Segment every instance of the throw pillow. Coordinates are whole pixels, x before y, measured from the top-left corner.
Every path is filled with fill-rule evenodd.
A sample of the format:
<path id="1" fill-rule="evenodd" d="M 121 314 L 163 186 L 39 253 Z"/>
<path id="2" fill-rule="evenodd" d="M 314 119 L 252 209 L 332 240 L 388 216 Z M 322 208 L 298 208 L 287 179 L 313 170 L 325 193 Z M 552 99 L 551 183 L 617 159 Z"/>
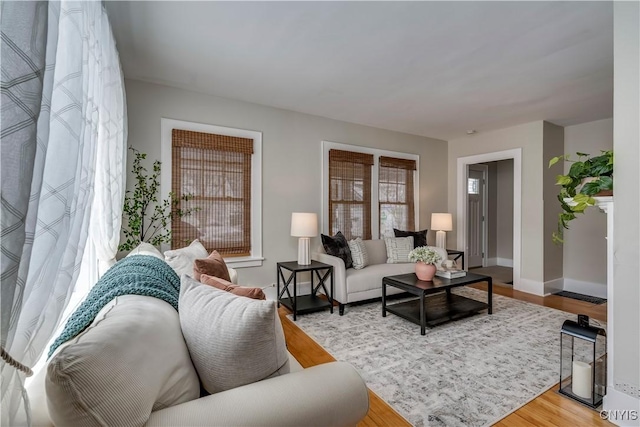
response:
<path id="1" fill-rule="evenodd" d="M 289 372 L 289 360 L 282 326 L 278 314 L 276 302 L 237 297 L 214 287 L 202 284 L 186 276 L 182 276 L 179 306 L 179 313 L 182 330 L 191 358 L 205 390 L 211 393 L 215 393 L 244 385 Z"/>
<path id="2" fill-rule="evenodd" d="M 427 246 L 427 234 L 428 230 L 427 229 L 420 231 L 404 231 L 393 228 L 395 237 L 405 237 L 412 236 L 413 238 L 414 248 L 425 246 Z"/>
<path id="3" fill-rule="evenodd" d="M 180 249 L 170 250 L 164 252 L 166 262 L 175 270 L 176 274 L 180 277 L 184 274 L 192 275 L 194 262 L 197 259 L 207 258 L 209 254 L 205 247 L 196 239 L 188 246 Z"/>
<path id="4" fill-rule="evenodd" d="M 361 269 L 369 265 L 369 258 L 367 250 L 362 239 L 359 237 L 355 239 L 348 242 L 349 247 L 352 256 L 353 268 L 357 270 Z"/>
<path id="5" fill-rule="evenodd" d="M 123 295 L 115 298 L 98 313 L 91 325 L 75 337 L 60 346 L 48 361 L 45 383 L 48 409 L 52 425 L 61 426 L 97 425 L 112 426 L 143 426 L 152 412 L 195 399 L 200 396 L 200 383 L 182 334 L 178 312 L 168 303 L 155 297 L 136 295 Z"/>
<path id="6" fill-rule="evenodd" d="M 387 252 L 387 263 L 405 263 L 409 262 L 409 254 L 414 248 L 412 235 L 407 237 L 395 238 L 384 238 Z"/>
<path id="7" fill-rule="evenodd" d="M 157 248 L 150 244 L 145 242 L 142 242 L 128 254 L 127 253 L 127 257 L 135 255 L 144 255 L 153 256 L 158 258 L 164 260 L 164 256 L 162 254 Z"/>
<path id="8" fill-rule="evenodd" d="M 231 281 L 227 266 L 222 256 L 215 250 L 205 259 L 196 259 L 193 268 L 193 279 L 200 281 L 201 274 L 207 274 L 207 275 L 221 278 L 227 281 Z"/>
<path id="9" fill-rule="evenodd" d="M 218 277 L 210 276 L 206 274 L 202 274 L 200 277 L 200 282 L 217 288 L 218 289 L 229 292 L 235 295 L 242 296 L 254 299 L 265 300 L 266 296 L 261 288 L 248 287 L 244 287 L 236 285 L 231 282 Z"/>
<path id="10" fill-rule="evenodd" d="M 341 258 L 344 262 L 347 269 L 352 267 L 353 263 L 350 249 L 347 241 L 343 234 L 339 230 L 335 236 L 328 236 L 321 233 L 321 237 L 324 249 L 327 254 Z"/>

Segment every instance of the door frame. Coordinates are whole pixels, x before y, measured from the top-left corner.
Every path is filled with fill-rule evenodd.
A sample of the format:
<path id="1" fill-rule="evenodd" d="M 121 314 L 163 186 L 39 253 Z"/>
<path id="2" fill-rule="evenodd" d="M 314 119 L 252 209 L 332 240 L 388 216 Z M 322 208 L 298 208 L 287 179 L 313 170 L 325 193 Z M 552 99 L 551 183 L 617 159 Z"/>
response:
<path id="1" fill-rule="evenodd" d="M 520 290 L 521 284 L 521 260 L 522 206 L 521 202 L 522 190 L 522 148 L 517 148 L 503 151 L 488 153 L 457 158 L 456 184 L 457 210 L 457 248 L 461 251 L 465 251 L 468 237 L 466 229 L 467 219 L 467 208 L 465 200 L 467 192 L 466 190 L 468 165 L 509 159 L 513 159 L 514 165 L 514 184 L 513 188 L 514 204 L 513 212 L 514 216 L 513 227 L 513 284 L 515 290 Z"/>
<path id="2" fill-rule="evenodd" d="M 489 180 L 488 167 L 486 164 L 467 164 L 467 183 L 469 176 L 469 171 L 474 170 L 482 173 L 482 181 L 480 184 L 482 188 L 482 215 L 483 219 L 481 233 L 482 231 L 482 249 L 481 247 L 482 255 L 482 267 L 487 267 L 488 245 L 488 178 Z M 465 185 L 466 194 L 465 201 L 467 215 L 469 211 L 468 198 L 468 185 Z M 471 257 L 469 253 L 467 256 L 467 265 L 470 266 Z M 466 227 L 465 232 L 469 229 Z"/>

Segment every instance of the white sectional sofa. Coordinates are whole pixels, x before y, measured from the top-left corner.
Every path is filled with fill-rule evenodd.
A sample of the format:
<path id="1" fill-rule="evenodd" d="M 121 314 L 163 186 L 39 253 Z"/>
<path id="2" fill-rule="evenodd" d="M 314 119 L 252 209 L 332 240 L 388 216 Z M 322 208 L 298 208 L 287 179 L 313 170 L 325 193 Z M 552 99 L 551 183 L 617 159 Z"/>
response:
<path id="1" fill-rule="evenodd" d="M 346 304 L 378 298 L 382 297 L 382 277 L 415 272 L 415 263 L 387 263 L 387 253 L 384 239 L 377 240 L 364 240 L 369 259 L 369 265 L 362 269 L 358 270 L 352 268 L 346 269 L 343 260 L 335 256 L 328 255 L 321 245 L 312 255 L 312 259 L 334 266 L 334 292 L 333 299 L 339 303 L 339 314 L 343 315 Z M 394 288 L 387 288 L 387 295 L 400 294 L 401 290 Z M 446 250 L 432 247 L 439 251 L 443 260 L 447 259 Z"/>

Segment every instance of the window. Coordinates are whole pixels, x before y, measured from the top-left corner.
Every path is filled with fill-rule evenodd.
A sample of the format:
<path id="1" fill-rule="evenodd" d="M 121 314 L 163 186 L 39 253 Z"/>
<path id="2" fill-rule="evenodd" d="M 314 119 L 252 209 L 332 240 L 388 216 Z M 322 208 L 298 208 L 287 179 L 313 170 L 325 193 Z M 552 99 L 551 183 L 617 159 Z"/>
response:
<path id="1" fill-rule="evenodd" d="M 393 235 L 393 228 L 404 230 L 408 230 L 413 228 L 415 224 L 414 213 L 414 185 L 413 181 L 416 168 L 416 160 L 411 160 L 381 156 L 379 159 L 378 192 L 379 202 L 380 236 Z"/>
<path id="2" fill-rule="evenodd" d="M 253 140 L 229 136 L 173 129 L 172 134 L 172 189 L 180 209 L 196 208 L 200 210 L 181 218 L 174 217 L 172 223 L 172 248 L 183 247 L 198 238 L 209 251 L 216 250 L 224 256 L 249 256 L 251 252 L 251 159 L 253 152 Z M 186 195 L 190 195 L 188 201 L 180 199 Z"/>
<path id="3" fill-rule="evenodd" d="M 408 230 L 416 230 L 419 207 L 417 202 L 419 159 L 418 155 L 339 143 L 323 141 L 322 220 L 322 233 L 334 234 L 340 230 L 348 240 L 358 237 L 365 239 L 376 239 L 393 235 L 393 228 Z"/>
<path id="4" fill-rule="evenodd" d="M 475 178 L 468 178 L 468 194 L 475 195 L 479 194 L 479 179 Z"/>
<path id="5" fill-rule="evenodd" d="M 365 239 L 371 239 L 371 169 L 374 155 L 340 150 L 329 150 L 329 230 L 332 235 L 341 231 L 348 240 L 358 237 Z"/>
<path id="6" fill-rule="evenodd" d="M 194 213 L 172 220 L 172 248 L 184 247 L 197 237 L 210 252 L 215 249 L 223 255 L 227 264 L 235 268 L 262 265 L 261 230 L 261 132 L 250 131 L 167 119 L 162 119 L 162 195 L 172 191 L 181 209 L 198 208 Z M 186 201 L 180 198 L 189 195 Z"/>

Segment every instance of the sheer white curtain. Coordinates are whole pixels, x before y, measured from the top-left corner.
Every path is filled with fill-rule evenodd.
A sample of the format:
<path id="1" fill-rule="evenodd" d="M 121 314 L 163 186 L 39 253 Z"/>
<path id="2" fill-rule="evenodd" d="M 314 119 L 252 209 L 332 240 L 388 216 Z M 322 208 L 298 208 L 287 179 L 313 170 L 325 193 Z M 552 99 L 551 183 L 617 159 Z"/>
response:
<path id="1" fill-rule="evenodd" d="M 111 256 L 112 241 L 119 237 L 121 201 L 123 173 L 125 148 L 124 119 L 124 92 L 118 56 L 106 14 L 100 1 L 60 2 L 2 2 L 2 172 L 2 346 L 12 358 L 30 367 L 39 359 L 52 335 L 73 290 L 88 235 L 96 184 L 105 186 L 95 193 L 101 209 L 115 209 L 117 213 L 102 216 L 109 226 L 96 226 L 95 237 L 107 244 L 100 249 L 105 260 Z M 29 407 L 23 385 L 24 374 L 2 360 L 2 425 L 15 425 Z"/>

